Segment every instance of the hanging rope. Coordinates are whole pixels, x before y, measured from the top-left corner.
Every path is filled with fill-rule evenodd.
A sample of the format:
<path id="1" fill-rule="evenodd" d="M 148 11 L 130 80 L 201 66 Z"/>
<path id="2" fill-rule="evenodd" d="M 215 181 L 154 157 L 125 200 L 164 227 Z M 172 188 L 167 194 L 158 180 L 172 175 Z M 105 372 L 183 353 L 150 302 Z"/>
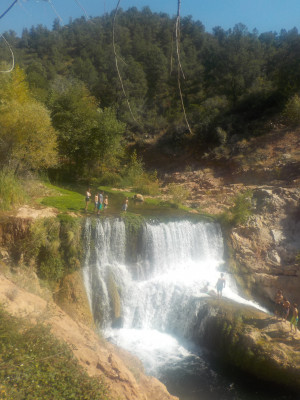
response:
<path id="1" fill-rule="evenodd" d="M 47 0 L 47 1 L 50 5 L 53 11 L 60 21 L 61 22 L 63 22 L 62 18 L 60 16 L 54 6 L 51 0 Z"/>
<path id="2" fill-rule="evenodd" d="M 178 6 L 176 24 L 176 50 L 177 54 L 178 72 L 177 77 L 180 96 L 182 108 L 184 115 L 185 121 L 188 129 L 191 135 L 193 135 L 193 133 L 190 126 L 188 121 L 184 104 L 182 92 L 181 87 L 181 81 L 180 77 L 181 73 L 182 75 L 185 80 L 185 76 L 181 65 L 180 54 L 180 16 L 181 0 L 178 0 Z"/>
<path id="3" fill-rule="evenodd" d="M 15 63 L 14 54 L 12 49 L 10 45 L 3 35 L 1 33 L 0 35 L 3 39 L 5 43 L 9 49 L 11 53 L 12 57 L 12 65 L 10 69 L 8 70 L 1 70 L 0 73 L 9 73 L 13 71 Z M 14 0 L 11 5 L 0 15 L 0 19 L 2 19 L 12 8 L 18 1 L 19 0 Z"/>
<path id="4" fill-rule="evenodd" d="M 18 1 L 19 0 L 14 0 L 16 1 L 12 1 L 14 2 L 8 7 L 4 13 L 0 15 L 0 19 L 4 17 L 12 8 Z"/>
<path id="5" fill-rule="evenodd" d="M 115 59 L 115 63 L 119 79 L 119 80 L 121 84 L 122 90 L 127 103 L 128 108 L 130 112 L 132 118 L 137 124 L 138 122 L 134 116 L 131 108 L 129 100 L 126 93 L 122 79 L 119 68 L 118 63 L 118 58 L 116 50 L 115 41 L 115 30 L 116 18 L 119 7 L 121 0 L 118 0 L 118 2 L 115 11 L 113 21 L 113 48 Z"/>
<path id="6" fill-rule="evenodd" d="M 79 7 L 81 8 L 84 13 L 87 20 L 89 19 L 89 17 L 85 9 L 82 5 L 78 0 L 74 0 Z"/>
<path id="7" fill-rule="evenodd" d="M 0 73 L 9 73 L 13 71 L 15 63 L 13 50 L 12 49 L 10 45 L 3 35 L 1 33 L 0 36 L 1 36 L 8 47 L 11 53 L 12 57 L 12 65 L 10 69 L 8 70 L 3 70 L 5 71 L 0 70 Z"/>

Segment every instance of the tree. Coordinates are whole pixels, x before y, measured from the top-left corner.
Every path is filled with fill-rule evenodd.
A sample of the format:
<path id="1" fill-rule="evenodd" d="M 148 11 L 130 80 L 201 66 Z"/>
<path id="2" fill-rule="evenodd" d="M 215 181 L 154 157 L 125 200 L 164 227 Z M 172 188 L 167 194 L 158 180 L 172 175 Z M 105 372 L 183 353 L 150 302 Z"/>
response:
<path id="1" fill-rule="evenodd" d="M 37 170 L 50 167 L 55 165 L 57 161 L 56 140 L 56 133 L 51 124 L 50 114 L 46 107 L 34 99 L 30 94 L 28 85 L 25 79 L 24 71 L 17 67 L 10 75 L 1 76 L 0 87 L 0 167 L 8 166 L 16 171 L 22 168 Z"/>
<path id="2" fill-rule="evenodd" d="M 124 124 L 117 121 L 115 113 L 112 109 L 108 108 L 101 110 L 98 106 L 96 99 L 90 93 L 82 82 L 69 79 L 60 79 L 55 80 L 52 88 L 52 92 L 49 104 L 52 111 L 52 118 L 54 126 L 58 131 L 58 139 L 60 156 L 64 158 L 65 162 L 78 172 L 82 173 L 86 169 L 91 170 L 104 163 L 116 158 L 121 151 L 120 140 L 125 128 Z"/>

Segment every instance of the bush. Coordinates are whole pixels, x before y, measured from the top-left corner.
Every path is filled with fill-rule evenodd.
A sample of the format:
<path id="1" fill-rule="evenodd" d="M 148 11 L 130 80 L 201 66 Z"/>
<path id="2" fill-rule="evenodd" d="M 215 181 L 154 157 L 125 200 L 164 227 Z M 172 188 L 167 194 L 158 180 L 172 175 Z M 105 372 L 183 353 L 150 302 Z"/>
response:
<path id="1" fill-rule="evenodd" d="M 243 193 L 240 193 L 234 198 L 232 207 L 230 207 L 229 211 L 222 214 L 219 219 L 222 224 L 227 225 L 233 225 L 233 226 L 246 223 L 252 214 L 252 206 L 251 201 L 253 194 L 251 190 L 248 190 Z"/>
<path id="2" fill-rule="evenodd" d="M 300 99 L 298 95 L 294 95 L 293 97 L 289 99 L 285 106 L 285 108 L 283 112 L 283 116 L 286 123 L 290 125 L 296 125 L 300 123 Z"/>
<path id="3" fill-rule="evenodd" d="M 129 164 L 126 169 L 123 177 L 122 184 L 124 186 L 134 186 L 135 184 L 138 180 L 143 175 L 144 171 L 144 166 L 141 158 L 138 158 L 136 151 L 137 150 L 134 150 L 130 158 L 130 160 Z"/>
<path id="4" fill-rule="evenodd" d="M 107 171 L 103 173 L 102 173 L 99 178 L 96 179 L 98 185 L 103 186 L 112 186 L 119 187 L 121 183 L 122 179 L 120 175 L 114 172 Z"/>
<path id="5" fill-rule="evenodd" d="M 152 174 L 145 171 L 143 163 L 141 158 L 138 158 L 135 149 L 131 156 L 129 165 L 128 166 L 123 177 L 122 184 L 124 186 L 132 186 L 133 190 L 139 193 L 147 195 L 156 195 L 160 193 L 160 189 L 156 171 Z"/>
<path id="6" fill-rule="evenodd" d="M 144 172 L 141 176 L 140 176 L 136 178 L 133 189 L 137 192 L 145 195 L 149 195 L 154 196 L 159 194 L 160 192 L 160 187 L 156 171 L 152 174 Z"/>
<path id="7" fill-rule="evenodd" d="M 187 199 L 189 197 L 190 193 L 186 188 L 175 183 L 171 183 L 173 184 L 168 185 L 168 193 L 171 197 L 172 203 L 178 205 L 184 203 Z"/>

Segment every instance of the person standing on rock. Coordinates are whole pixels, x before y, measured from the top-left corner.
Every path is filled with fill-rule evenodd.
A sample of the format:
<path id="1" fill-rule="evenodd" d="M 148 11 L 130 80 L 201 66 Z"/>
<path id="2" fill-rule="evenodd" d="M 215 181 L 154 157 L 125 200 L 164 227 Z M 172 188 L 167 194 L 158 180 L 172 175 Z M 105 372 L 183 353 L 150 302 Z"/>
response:
<path id="1" fill-rule="evenodd" d="M 291 321 L 291 333 L 293 330 L 293 325 L 294 327 L 295 333 L 297 332 L 298 316 L 298 310 L 297 306 L 298 307 L 296 303 L 294 303 L 293 306 L 293 313 Z"/>
<path id="2" fill-rule="evenodd" d="M 278 320 L 281 317 L 282 313 L 282 309 L 283 297 L 282 290 L 278 289 L 276 294 L 275 297 L 275 315 Z"/>
<path id="3" fill-rule="evenodd" d="M 87 211 L 88 206 L 91 196 L 91 191 L 89 187 L 87 191 L 86 190 L 85 203 L 85 211 Z"/>
<path id="4" fill-rule="evenodd" d="M 221 273 L 220 278 L 218 280 L 216 285 L 217 293 L 218 298 L 221 298 L 222 296 L 222 292 L 223 288 L 225 288 L 226 281 L 225 280 L 224 275 L 225 274 Z"/>
<path id="5" fill-rule="evenodd" d="M 125 211 L 126 212 L 128 208 L 128 197 L 126 197 L 123 203 L 122 207 L 122 211 Z"/>
<path id="6" fill-rule="evenodd" d="M 97 211 L 98 203 L 98 193 L 96 193 L 94 199 L 94 211 Z"/>
<path id="7" fill-rule="evenodd" d="M 97 215 L 99 215 L 101 210 L 102 210 L 103 200 L 103 195 L 102 193 L 98 193 L 98 200 L 97 211 Z"/>
<path id="8" fill-rule="evenodd" d="M 108 206 L 108 195 L 105 195 L 103 204 L 105 205 L 103 206 L 105 210 Z"/>
<path id="9" fill-rule="evenodd" d="M 287 322 L 288 315 L 289 317 L 290 307 L 290 302 L 288 301 L 286 297 L 285 297 L 282 305 L 283 311 L 282 316 L 285 322 L 286 320 Z"/>

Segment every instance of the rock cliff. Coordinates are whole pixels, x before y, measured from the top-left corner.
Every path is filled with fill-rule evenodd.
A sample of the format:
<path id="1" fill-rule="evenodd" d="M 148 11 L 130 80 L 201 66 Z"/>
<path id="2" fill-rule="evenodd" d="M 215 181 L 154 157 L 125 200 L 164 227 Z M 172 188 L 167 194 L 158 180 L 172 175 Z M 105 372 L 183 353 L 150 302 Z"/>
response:
<path id="1" fill-rule="evenodd" d="M 290 334 L 290 326 L 288 322 L 281 321 L 251 307 L 237 304 L 225 299 L 219 300 L 209 299 L 200 309 L 192 324 L 190 335 L 192 339 L 210 349 L 219 361 L 229 364 L 259 379 L 287 386 L 299 390 L 300 386 L 300 355 L 299 351 L 300 339 L 300 333 Z"/>
<path id="2" fill-rule="evenodd" d="M 298 258 L 300 250 L 300 190 L 296 188 L 270 187 L 265 186 L 253 188 L 253 214 L 244 226 L 238 226 L 232 229 L 228 233 L 227 241 L 230 251 L 229 255 L 231 268 L 244 288 L 248 289 L 254 297 L 259 299 L 266 305 L 271 306 L 276 291 L 281 288 L 285 296 L 292 302 L 300 303 L 300 266 Z"/>

